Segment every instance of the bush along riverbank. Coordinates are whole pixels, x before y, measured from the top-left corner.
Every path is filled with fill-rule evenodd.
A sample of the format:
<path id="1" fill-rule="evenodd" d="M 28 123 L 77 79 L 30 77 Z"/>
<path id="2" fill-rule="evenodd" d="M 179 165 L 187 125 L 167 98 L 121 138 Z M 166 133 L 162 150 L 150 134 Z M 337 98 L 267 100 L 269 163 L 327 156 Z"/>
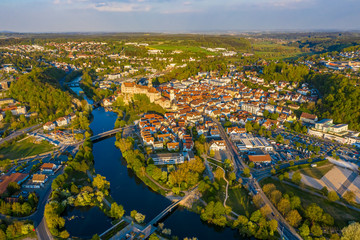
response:
<path id="1" fill-rule="evenodd" d="M 94 164 L 94 158 L 92 152 L 92 144 L 91 139 L 87 138 L 74 158 L 69 157 L 67 164 L 62 174 L 55 179 L 52 184 L 52 190 L 51 199 L 45 207 L 45 213 L 44 213 L 48 227 L 52 235 L 62 238 L 68 238 L 69 234 L 65 228 L 65 219 L 61 216 L 65 209 L 72 206 L 77 207 L 83 206 L 98 207 L 108 216 L 114 219 L 118 219 L 122 218 L 125 212 L 122 206 L 113 201 L 112 200 L 109 193 L 110 189 L 110 182 L 104 177 L 99 174 L 95 175 Z"/>

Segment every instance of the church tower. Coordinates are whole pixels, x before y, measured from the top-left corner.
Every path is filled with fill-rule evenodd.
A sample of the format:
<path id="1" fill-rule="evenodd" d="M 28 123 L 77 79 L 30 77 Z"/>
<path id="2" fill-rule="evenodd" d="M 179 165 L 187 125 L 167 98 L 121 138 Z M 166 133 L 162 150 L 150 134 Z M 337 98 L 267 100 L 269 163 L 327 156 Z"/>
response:
<path id="1" fill-rule="evenodd" d="M 172 103 L 175 99 L 175 94 L 173 88 L 170 92 L 170 100 Z"/>

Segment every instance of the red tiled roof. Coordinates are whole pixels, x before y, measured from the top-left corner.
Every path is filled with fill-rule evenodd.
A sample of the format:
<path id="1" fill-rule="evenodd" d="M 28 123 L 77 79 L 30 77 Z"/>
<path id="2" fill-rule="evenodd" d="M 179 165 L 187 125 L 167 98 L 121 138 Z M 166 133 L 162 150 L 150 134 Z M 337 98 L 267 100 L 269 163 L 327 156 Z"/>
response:
<path id="1" fill-rule="evenodd" d="M 249 160 L 252 162 L 270 162 L 271 160 L 271 158 L 269 154 L 265 154 L 267 155 L 248 155 Z"/>
<path id="2" fill-rule="evenodd" d="M 4 176 L 0 179 L 2 180 L 0 183 L 0 194 L 2 194 L 6 191 L 7 187 L 10 182 L 18 182 L 22 180 L 28 176 L 28 174 L 18 173 L 14 173 L 9 176 Z"/>

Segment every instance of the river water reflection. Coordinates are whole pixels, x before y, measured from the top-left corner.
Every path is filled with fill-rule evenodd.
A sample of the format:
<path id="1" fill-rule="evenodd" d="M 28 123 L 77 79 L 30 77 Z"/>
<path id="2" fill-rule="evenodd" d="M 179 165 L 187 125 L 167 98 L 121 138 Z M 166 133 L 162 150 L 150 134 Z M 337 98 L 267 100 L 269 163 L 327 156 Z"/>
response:
<path id="1" fill-rule="evenodd" d="M 93 151 L 95 162 L 95 170 L 109 181 L 111 185 L 111 195 L 117 203 L 123 205 L 127 215 L 134 209 L 146 215 L 146 221 L 149 221 L 159 213 L 171 203 L 168 199 L 150 189 L 127 168 L 125 162 L 122 158 L 120 150 L 115 147 L 115 136 L 101 141 L 94 143 Z M 201 240 L 224 239 L 241 239 L 237 232 L 229 228 L 216 228 L 205 223 L 201 220 L 199 215 L 182 208 L 178 208 L 175 212 L 171 213 L 164 221 L 165 227 L 172 229 L 172 235 L 177 235 L 181 240 L 185 237 L 196 237 Z M 68 210 L 65 216 L 66 220 L 66 228 L 73 237 L 90 238 L 94 234 L 100 234 L 110 227 L 110 220 L 97 208 L 88 209 L 82 208 L 78 209 Z M 106 111 L 103 107 L 93 110 L 93 120 L 90 126 L 94 134 L 113 129 L 117 117 L 115 113 Z M 72 216 L 76 216 L 73 220 L 69 220 Z"/>

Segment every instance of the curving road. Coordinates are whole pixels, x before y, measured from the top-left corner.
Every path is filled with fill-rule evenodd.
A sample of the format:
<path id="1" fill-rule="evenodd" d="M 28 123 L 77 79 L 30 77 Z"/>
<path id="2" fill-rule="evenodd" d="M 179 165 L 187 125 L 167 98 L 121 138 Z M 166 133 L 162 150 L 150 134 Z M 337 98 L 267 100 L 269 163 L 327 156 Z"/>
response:
<path id="1" fill-rule="evenodd" d="M 293 240 L 302 239 L 292 226 L 290 226 L 274 206 L 264 193 L 257 180 L 251 176 L 248 182 L 249 190 L 255 194 L 260 194 L 265 203 L 271 207 L 272 211 L 271 215 L 273 219 L 277 220 L 278 224 L 278 231 L 283 238 L 287 240 Z M 233 157 L 235 171 L 240 178 L 240 171 L 247 167 L 248 167 L 245 163 L 232 142 L 228 137 L 223 127 L 220 122 L 213 118 L 211 118 L 217 125 L 219 129 L 221 137 L 224 139 L 228 150 Z"/>
<path id="2" fill-rule="evenodd" d="M 36 125 L 26 128 L 18 130 L 6 137 L 0 140 L 0 145 L 4 143 L 5 141 L 9 141 L 21 135 L 31 131 L 43 125 L 41 124 L 37 124 L 39 125 Z"/>

